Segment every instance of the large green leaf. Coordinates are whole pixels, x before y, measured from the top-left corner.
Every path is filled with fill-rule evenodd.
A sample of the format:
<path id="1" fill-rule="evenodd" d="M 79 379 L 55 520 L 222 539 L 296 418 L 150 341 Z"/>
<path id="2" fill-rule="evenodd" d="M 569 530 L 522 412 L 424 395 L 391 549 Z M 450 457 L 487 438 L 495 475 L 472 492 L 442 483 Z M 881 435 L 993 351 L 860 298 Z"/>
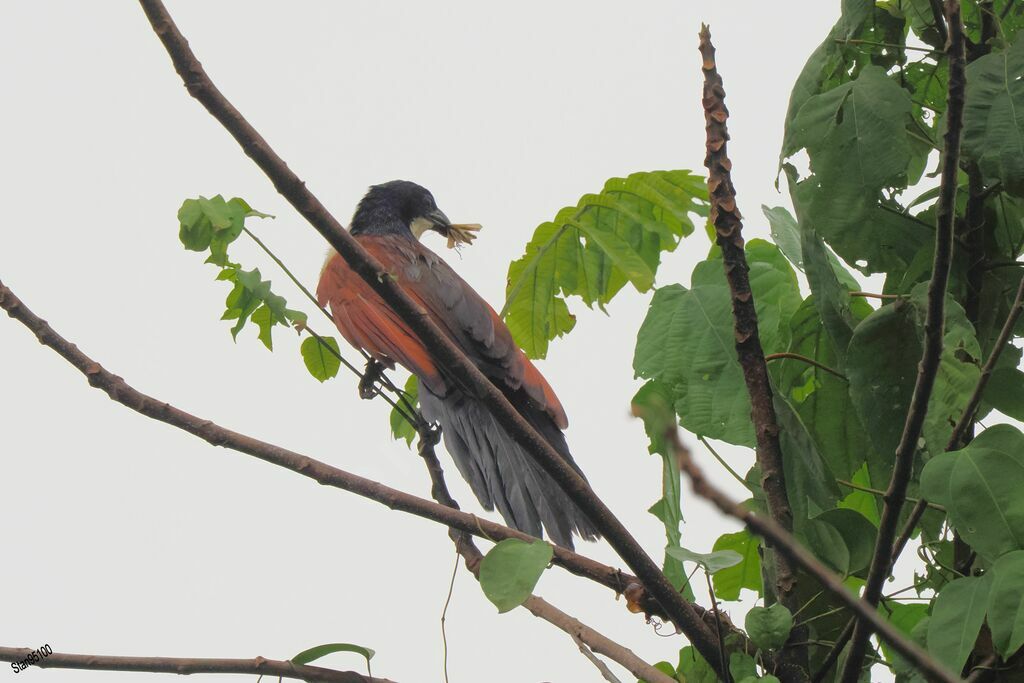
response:
<path id="1" fill-rule="evenodd" d="M 862 422 L 872 441 L 877 459 L 869 459 L 869 472 L 873 483 L 883 485 L 887 483 L 894 453 L 901 436 L 916 378 L 918 364 L 921 357 L 927 283 L 921 283 L 912 292 L 910 298 L 879 308 L 858 325 L 851 341 L 847 363 L 847 374 L 850 381 L 850 393 Z M 972 327 L 959 304 L 947 297 L 943 354 L 929 404 L 923 432 L 926 448 L 933 455 L 941 453 L 975 386 L 980 373 L 978 362 L 981 352 Z"/>
<path id="2" fill-rule="evenodd" d="M 886 211 L 879 207 L 883 188 L 906 187 L 908 165 L 923 152 L 911 143 L 907 130 L 911 114 L 911 102 L 908 93 L 877 67 L 870 66 L 863 69 L 858 78 L 807 100 L 792 121 L 792 143 L 796 149 L 806 148 L 813 176 L 796 184 L 790 175 L 791 193 L 800 223 L 809 225 L 834 248 L 837 254 L 866 273 L 893 270 L 905 266 L 929 236 L 929 231 L 898 211 Z"/>
<path id="3" fill-rule="evenodd" d="M 780 163 L 800 149 L 800 145 L 794 138 L 797 134 L 791 125 L 797 114 L 809 99 L 846 79 L 843 41 L 856 37 L 865 21 L 871 14 L 874 8 L 874 0 L 843 0 L 841 17 L 818 48 L 814 51 L 806 63 L 793 86 L 787 110 L 785 135 L 780 156 Z"/>
<path id="4" fill-rule="evenodd" d="M 956 580 L 944 587 L 935 599 L 927 633 L 927 649 L 933 657 L 952 671 L 960 671 L 972 650 L 985 617 L 992 577 L 987 574 L 981 577 L 967 577 Z"/>
<path id="5" fill-rule="evenodd" d="M 496 544 L 484 557 L 481 563 L 479 579 L 484 595 L 503 613 L 520 605 L 529 597 L 541 575 L 551 561 L 553 550 L 551 545 L 540 540 L 529 543 L 516 539 L 505 539 Z"/>
<path id="6" fill-rule="evenodd" d="M 1005 189 L 1016 196 L 1024 196 L 1024 82 L 1020 79 L 1024 70 L 1024 37 L 1018 36 L 1010 47 L 995 51 L 976 60 L 967 67 L 967 84 L 962 143 L 963 154 L 976 162 L 988 179 L 1001 182 Z"/>
<path id="7" fill-rule="evenodd" d="M 693 215 L 707 215 L 704 179 L 685 170 L 636 173 L 607 181 L 601 193 L 584 195 L 576 206 L 561 209 L 553 221 L 540 224 L 526 248 L 524 256 L 512 263 L 509 268 L 506 304 L 502 312 L 516 341 L 531 358 L 545 357 L 549 341 L 573 329 L 574 321 L 566 303 L 566 296 L 579 296 L 587 306 L 605 306 L 628 281 L 641 293 L 652 287 L 662 251 L 673 251 L 681 238 L 693 232 Z"/>
<path id="8" fill-rule="evenodd" d="M 1012 427 L 987 430 L 967 447 L 960 451 L 945 453 L 931 459 L 922 472 L 922 491 L 926 498 L 946 506 L 950 522 L 968 544 L 984 558 L 992 560 L 1008 552 L 1024 549 L 1024 478 L 1024 435 Z"/>
<path id="9" fill-rule="evenodd" d="M 1009 659 L 1024 643 L 1024 550 L 1007 553 L 997 560 L 991 570 L 993 577 L 987 612 L 987 622 L 992 634 L 992 639 L 997 651 L 1005 659 Z"/>
<path id="10" fill-rule="evenodd" d="M 848 381 L 803 360 L 786 358 L 773 363 L 777 385 L 781 394 L 797 413 L 813 439 L 821 456 L 825 458 L 829 468 L 835 477 L 849 479 L 864 463 L 872 446 L 851 401 Z M 791 342 L 788 351 L 818 362 L 835 370 L 840 364 L 832 339 L 822 322 L 813 295 L 803 302 L 791 319 Z"/>
<path id="11" fill-rule="evenodd" d="M 683 426 L 694 433 L 740 445 L 754 445 L 754 437 L 750 419 L 750 405 L 741 369 L 736 356 L 731 297 L 725 278 L 721 259 L 713 257 L 698 265 L 693 272 L 691 289 L 672 284 L 656 291 L 644 322 L 638 334 L 633 366 L 637 376 L 660 381 L 673 390 L 676 411 Z M 762 345 L 766 353 L 785 350 L 789 339 L 788 321 L 799 304 L 799 292 L 795 274 L 776 246 L 754 239 L 746 247 Z"/>
<path id="12" fill-rule="evenodd" d="M 739 563 L 715 572 L 713 576 L 713 582 L 716 595 L 720 600 L 737 600 L 742 588 L 751 589 L 759 594 L 763 591 L 761 572 L 761 564 L 759 552 L 760 541 L 745 530 L 720 536 L 713 545 L 713 551 L 732 551 L 738 553 L 742 559 Z"/>

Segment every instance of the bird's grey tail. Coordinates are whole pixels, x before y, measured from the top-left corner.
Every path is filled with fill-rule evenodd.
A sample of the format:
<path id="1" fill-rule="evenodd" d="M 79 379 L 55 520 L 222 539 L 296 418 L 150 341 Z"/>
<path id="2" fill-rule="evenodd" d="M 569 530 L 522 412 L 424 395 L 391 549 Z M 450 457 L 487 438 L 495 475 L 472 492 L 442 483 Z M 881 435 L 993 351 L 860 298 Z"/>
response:
<path id="1" fill-rule="evenodd" d="M 600 536 L 593 524 L 546 472 L 520 447 L 479 401 L 458 391 L 454 391 L 444 398 L 437 397 L 421 385 L 420 400 L 423 413 L 428 420 L 440 423 L 445 444 L 457 467 L 482 505 L 488 510 L 496 508 L 510 526 L 536 537 L 541 537 L 542 525 L 551 540 L 564 547 L 573 548 L 573 534 L 590 541 Z M 582 473 L 570 454 L 564 435 L 544 412 L 531 408 L 521 412 L 535 428 L 578 473 Z"/>

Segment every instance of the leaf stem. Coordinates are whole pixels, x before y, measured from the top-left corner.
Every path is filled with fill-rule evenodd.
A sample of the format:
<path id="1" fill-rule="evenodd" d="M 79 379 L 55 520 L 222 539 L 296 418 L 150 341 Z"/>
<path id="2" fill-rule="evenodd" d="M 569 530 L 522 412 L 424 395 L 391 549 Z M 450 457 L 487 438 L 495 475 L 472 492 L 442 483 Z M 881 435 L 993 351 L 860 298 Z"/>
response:
<path id="1" fill-rule="evenodd" d="M 698 440 L 702 443 L 719 463 L 734 478 L 742 485 L 749 490 L 750 486 L 724 459 L 708 441 L 704 436 L 697 436 Z"/>
<path id="2" fill-rule="evenodd" d="M 787 352 L 781 352 L 766 355 L 764 360 L 769 361 L 783 359 L 792 359 L 801 361 L 825 371 L 845 381 L 848 381 L 847 377 L 841 373 L 815 360 L 797 353 Z"/>
<path id="3" fill-rule="evenodd" d="M 883 497 L 887 494 L 884 490 L 863 486 L 847 480 L 837 479 L 836 482 L 845 487 Z M 931 502 L 925 501 L 926 506 L 939 511 L 945 513 L 946 509 L 942 506 Z M 904 498 L 907 502 L 918 503 L 921 499 L 908 496 Z"/>

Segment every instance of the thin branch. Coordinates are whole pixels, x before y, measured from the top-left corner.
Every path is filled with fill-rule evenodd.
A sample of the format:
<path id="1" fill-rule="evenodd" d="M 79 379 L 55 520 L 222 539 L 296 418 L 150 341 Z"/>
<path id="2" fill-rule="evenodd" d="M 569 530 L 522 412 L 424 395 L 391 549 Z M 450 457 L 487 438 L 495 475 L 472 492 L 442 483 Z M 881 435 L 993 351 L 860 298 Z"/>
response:
<path id="1" fill-rule="evenodd" d="M 268 675 L 320 683 L 392 683 L 386 679 L 370 678 L 354 672 L 334 670 L 315 666 L 293 664 L 289 661 L 270 660 L 260 657 L 252 659 L 188 658 L 111 656 L 85 654 L 68 654 L 55 652 L 33 664 L 33 667 L 90 670 L 161 673 L 170 673 L 183 675 L 208 673 L 227 674 Z M 33 650 L 29 648 L 0 647 L 0 662 L 18 662 L 24 660 Z"/>
<path id="2" fill-rule="evenodd" d="M 448 666 L 448 645 L 446 629 L 446 622 L 447 612 L 452 598 L 459 562 L 458 552 L 455 557 L 455 561 L 449 586 L 447 595 L 440 619 L 443 650 L 443 675 L 445 683 L 449 683 Z"/>
<path id="3" fill-rule="evenodd" d="M 722 669 L 727 672 L 727 677 L 723 683 L 732 683 L 732 677 L 728 667 L 728 657 L 724 641 L 723 635 L 719 627 L 716 631 L 720 661 Z M 717 619 L 719 614 L 718 607 L 718 602 L 711 581 L 710 573 L 705 570 L 704 574 L 713 611 Z M 719 619 L 716 624 L 720 623 Z"/>
<path id="4" fill-rule="evenodd" d="M 845 381 L 848 381 L 847 377 L 838 371 L 823 364 L 815 360 L 803 355 L 791 352 L 778 352 L 764 356 L 765 361 L 769 361 L 783 359 L 791 359 L 800 361 L 818 368 L 831 374 Z"/>
<path id="5" fill-rule="evenodd" d="M 946 0 L 948 35 L 946 50 L 949 73 L 946 119 L 940 189 L 936 214 L 936 243 L 924 327 L 924 346 L 910 406 L 896 453 L 893 473 L 884 501 L 875 548 L 864 591 L 864 599 L 870 606 L 877 606 L 884 582 L 891 570 L 896 529 L 912 473 L 915 454 L 941 359 L 943 344 L 946 293 L 952 259 L 960 144 L 963 119 L 965 85 L 965 50 L 959 0 Z M 859 679 L 872 628 L 862 619 L 856 624 L 840 683 L 856 683 Z"/>
<path id="6" fill-rule="evenodd" d="M 188 91 L 221 123 L 272 182 L 276 188 L 393 310 L 431 352 L 434 360 L 458 382 L 481 400 L 498 422 L 553 479 L 581 509 L 662 606 L 673 622 L 705 656 L 713 658 L 715 650 L 713 634 L 690 604 L 678 593 L 658 566 L 586 482 L 510 403 L 506 397 L 455 344 L 452 340 L 337 220 L 305 186 L 303 182 L 211 81 L 160 0 L 139 0 L 154 31 L 163 44 Z"/>
<path id="7" fill-rule="evenodd" d="M 694 492 L 712 503 L 723 513 L 735 518 L 744 523 L 750 532 L 760 536 L 816 580 L 829 592 L 856 614 L 859 619 L 869 624 L 894 649 L 929 678 L 945 683 L 958 683 L 959 679 L 934 660 L 920 647 L 882 617 L 873 606 L 860 599 L 846 587 L 840 577 L 828 569 L 799 543 L 793 536 L 772 519 L 755 514 L 714 486 L 695 463 L 673 427 L 665 435 L 674 450 L 682 471 L 690 478 Z"/>
<path id="8" fill-rule="evenodd" d="M 731 291 L 736 350 L 750 398 L 756 442 L 756 459 L 762 474 L 762 484 L 769 514 L 785 531 L 793 531 L 793 518 L 786 488 L 778 427 L 764 352 L 759 338 L 758 323 L 744 249 L 741 217 L 736 204 L 736 193 L 731 177 L 732 164 L 727 154 L 728 116 L 722 79 L 718 72 L 709 27 L 703 25 L 700 34 L 700 49 L 704 79 L 702 102 L 705 114 L 707 155 L 704 162 L 709 171 L 710 219 L 715 227 L 717 243 L 721 249 L 725 274 Z M 774 553 L 775 591 L 779 601 L 793 613 L 798 609 L 795 568 L 784 554 Z M 783 648 L 782 661 L 806 669 L 807 648 Z"/>
<path id="9" fill-rule="evenodd" d="M 281 447 L 223 428 L 211 421 L 190 414 L 134 389 L 121 378 L 109 372 L 55 331 L 31 311 L 0 281 L 0 307 L 34 333 L 41 343 L 51 348 L 86 376 L 91 386 L 105 392 L 112 399 L 144 415 L 200 437 L 213 445 L 229 448 L 295 472 L 327 486 L 342 489 L 381 503 L 392 509 L 410 513 L 448 526 L 453 539 L 463 543 L 474 535 L 497 541 L 512 538 L 528 541 L 538 540 L 524 533 L 461 511 L 444 486 L 443 474 L 433 449 L 439 434 L 431 430 L 432 439 L 420 442 L 420 452 L 428 465 L 434 485 L 434 495 L 448 504 L 442 504 L 420 498 L 348 472 Z M 637 578 L 564 548 L 554 545 L 553 562 L 579 576 L 593 580 L 619 593 L 632 589 L 641 596 L 645 591 Z M 594 650 L 613 658 L 621 654 L 613 642 L 558 611 L 553 612 L 540 606 L 541 613 L 556 619 L 558 627 L 581 627 L 580 636 L 589 643 L 589 636 L 594 632 L 596 640 L 591 644 Z M 704 617 L 706 611 L 693 604 L 694 611 Z M 635 661 L 627 659 L 635 667 L 639 657 Z"/>
<path id="10" fill-rule="evenodd" d="M 573 639 L 582 654 L 597 668 L 601 675 L 607 683 L 621 683 L 621 681 L 615 676 L 604 662 L 598 658 L 588 646 L 578 637 L 573 635 Z M 673 679 L 669 678 L 670 682 Z"/>

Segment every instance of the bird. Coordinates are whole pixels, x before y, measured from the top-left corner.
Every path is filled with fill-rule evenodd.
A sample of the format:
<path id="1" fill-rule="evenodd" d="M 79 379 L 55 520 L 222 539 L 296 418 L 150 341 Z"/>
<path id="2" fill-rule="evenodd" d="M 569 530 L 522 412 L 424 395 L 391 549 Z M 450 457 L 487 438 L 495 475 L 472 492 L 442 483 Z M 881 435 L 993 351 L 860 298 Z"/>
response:
<path id="1" fill-rule="evenodd" d="M 573 549 L 573 536 L 595 541 L 600 535 L 594 524 L 539 464 L 510 436 L 477 395 L 463 387 L 434 357 L 430 350 L 382 298 L 332 248 L 323 266 L 316 294 L 321 307 L 327 307 L 343 339 L 385 367 L 402 366 L 418 378 L 420 408 L 425 419 L 440 426 L 445 448 L 481 505 L 488 511 L 496 509 L 510 526 L 540 539 L 543 529 L 555 544 Z M 420 241 L 431 230 L 448 238 L 449 246 L 471 242 L 479 225 L 452 224 L 427 189 L 411 181 L 396 180 L 371 186 L 356 207 L 348 231 L 461 351 L 502 391 L 512 405 L 577 473 L 584 475 L 570 453 L 563 431 L 568 425 L 567 413 L 548 382 L 515 342 L 501 316 L 444 260 Z"/>

